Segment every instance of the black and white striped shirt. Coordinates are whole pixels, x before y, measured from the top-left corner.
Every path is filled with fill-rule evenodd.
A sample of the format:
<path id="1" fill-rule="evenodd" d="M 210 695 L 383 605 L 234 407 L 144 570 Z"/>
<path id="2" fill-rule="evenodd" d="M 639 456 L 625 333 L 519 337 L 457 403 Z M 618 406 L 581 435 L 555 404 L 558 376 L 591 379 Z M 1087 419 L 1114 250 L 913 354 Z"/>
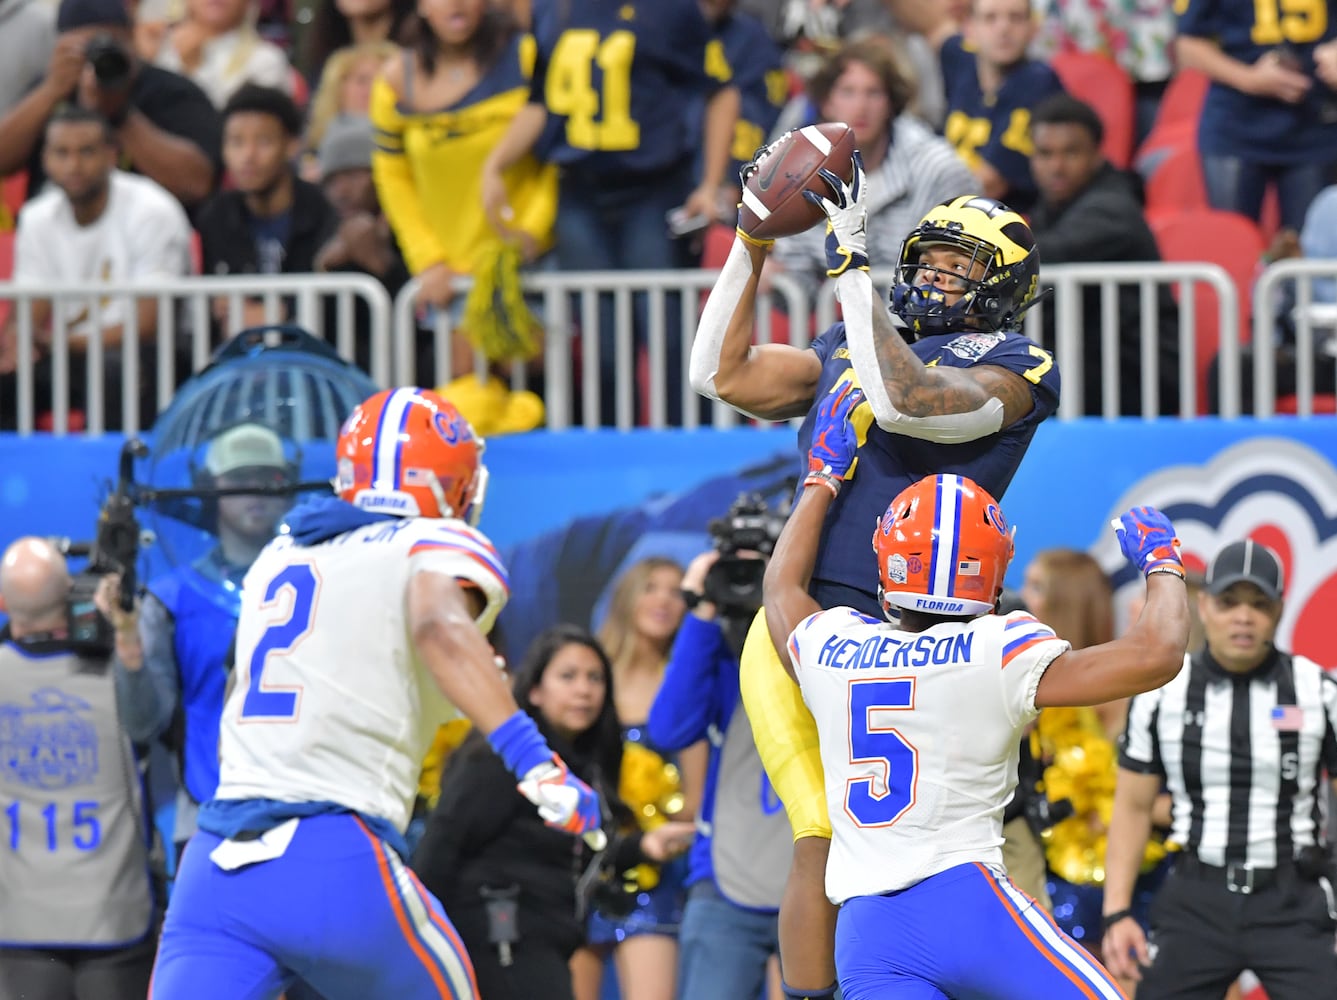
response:
<path id="1" fill-rule="evenodd" d="M 1337 778 L 1337 678 L 1304 657 L 1274 652 L 1261 666 L 1246 674 L 1230 674 L 1204 651 L 1187 658 L 1178 676 L 1160 689 L 1134 697 L 1119 761 L 1124 769 L 1163 776 L 1173 799 L 1171 840 L 1208 865 L 1245 864 L 1269 869 L 1291 860 L 1298 849 L 1314 844 L 1319 834 L 1323 770 Z"/>

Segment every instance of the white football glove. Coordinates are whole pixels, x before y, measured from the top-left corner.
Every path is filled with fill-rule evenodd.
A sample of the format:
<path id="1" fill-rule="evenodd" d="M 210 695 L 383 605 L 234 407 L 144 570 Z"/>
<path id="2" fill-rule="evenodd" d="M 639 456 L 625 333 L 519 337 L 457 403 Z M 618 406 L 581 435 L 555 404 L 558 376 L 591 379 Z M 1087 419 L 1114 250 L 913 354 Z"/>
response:
<path id="1" fill-rule="evenodd" d="M 551 759 L 530 769 L 517 785 L 518 790 L 537 807 L 539 815 L 548 825 L 574 835 L 581 835 L 594 850 L 601 850 L 606 843 L 606 837 L 601 828 L 601 808 L 597 793 L 572 773 L 558 755 L 554 755 Z"/>
<path id="2" fill-rule="evenodd" d="M 867 251 L 866 219 L 867 213 L 864 201 L 867 188 L 866 176 L 858 150 L 852 156 L 853 176 L 848 184 L 830 170 L 823 168 L 818 171 L 832 193 L 825 197 L 807 189 L 803 193 L 804 197 L 823 211 L 828 219 L 826 247 L 827 251 L 828 276 L 836 277 L 853 268 L 867 270 L 869 266 Z"/>

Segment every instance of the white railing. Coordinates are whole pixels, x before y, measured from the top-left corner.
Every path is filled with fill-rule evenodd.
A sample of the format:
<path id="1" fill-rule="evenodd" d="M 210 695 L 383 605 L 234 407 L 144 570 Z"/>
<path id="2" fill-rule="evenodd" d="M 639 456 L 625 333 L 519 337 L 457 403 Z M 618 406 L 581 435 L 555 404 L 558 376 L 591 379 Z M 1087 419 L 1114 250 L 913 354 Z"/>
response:
<path id="1" fill-rule="evenodd" d="M 100 373 L 106 356 L 99 313 L 118 297 L 154 300 L 156 352 L 143 353 L 155 365 L 159 409 L 169 402 L 175 387 L 175 356 L 184 346 L 193 372 L 207 366 L 214 347 L 209 330 L 216 309 L 231 329 L 242 327 L 245 301 L 261 299 L 266 323 L 290 320 L 331 341 L 343 357 L 354 358 L 360 307 L 369 343 L 369 373 L 378 384 L 442 384 L 449 380 L 453 330 L 447 310 L 436 311 L 428 330 L 419 330 L 416 281 L 409 283 L 392 304 L 380 283 L 363 274 L 194 277 L 123 286 L 88 286 L 0 284 L 0 310 L 11 305 L 16 324 L 18 430 L 29 434 L 34 428 L 33 361 L 37 342 L 31 304 L 38 299 L 89 301 L 91 335 L 87 338 L 86 430 L 97 434 L 107 426 Z M 598 333 L 601 295 L 611 298 L 614 321 L 614 423 L 631 428 L 642 415 L 650 426 L 665 426 L 669 406 L 666 364 L 669 337 L 681 337 L 681 425 L 691 429 L 701 424 L 699 401 L 688 384 L 687 368 L 699 310 L 717 275 L 707 270 L 543 273 L 525 275 L 526 289 L 541 300 L 545 333 L 540 360 L 549 429 L 600 425 L 602 347 Z M 1186 418 L 1200 411 L 1198 371 L 1209 359 L 1196 357 L 1195 286 L 1208 287 L 1216 300 L 1219 330 L 1219 408 L 1224 417 L 1242 413 L 1239 295 L 1227 273 L 1213 264 L 1146 263 L 1058 265 L 1045 268 L 1041 280 L 1056 292 L 1027 316 L 1026 331 L 1038 341 L 1045 310 L 1055 309 L 1055 357 L 1066 375 L 1058 417 L 1069 420 L 1085 412 L 1081 371 L 1088 332 L 1082 328 L 1082 291 L 1101 289 L 1102 415 L 1117 417 L 1121 343 L 1118 288 L 1138 286 L 1142 415 L 1152 417 L 1158 410 L 1157 294 L 1162 285 L 1176 290 L 1178 299 L 1180 411 Z M 1337 326 L 1337 309 L 1313 304 L 1311 280 L 1337 277 L 1337 262 L 1284 261 L 1268 267 L 1255 287 L 1252 343 L 1254 414 L 1275 413 L 1274 299 L 1285 280 L 1296 283 L 1298 415 L 1314 413 L 1315 330 Z M 773 307 L 784 306 L 791 343 L 802 345 L 836 317 L 832 283 L 823 284 L 812 303 L 798 281 L 780 273 L 757 304 L 757 342 L 774 341 Z M 70 331 L 57 321 L 42 352 L 51 355 L 52 430 L 69 432 Z M 123 381 L 121 426 L 136 430 L 140 359 L 136 309 L 125 309 L 126 335 L 120 349 Z M 649 369 L 648 398 L 641 399 L 634 317 L 639 295 L 645 301 L 644 347 Z M 435 348 L 435 370 L 418 371 L 418 338 L 429 337 Z M 731 427 L 743 419 L 728 406 L 714 405 L 708 419 L 713 426 Z M 673 294 L 684 302 L 676 329 L 668 329 L 666 301 Z M 510 364 L 510 384 L 518 389 L 527 383 L 526 364 Z M 879 269 L 872 274 L 878 289 L 889 287 L 892 271 Z M 333 301 L 333 329 L 327 329 L 327 301 Z M 467 294 L 468 279 L 459 279 L 457 293 Z M 295 303 L 292 317 L 285 316 L 286 301 Z M 0 401 L 11 414 L 12 399 Z"/>
<path id="2" fill-rule="evenodd" d="M 122 411 L 119 424 L 128 432 L 138 431 L 141 348 L 154 364 L 158 410 L 168 405 L 176 388 L 176 358 L 184 348 L 194 373 L 206 367 L 216 346 L 211 331 L 215 311 L 229 330 L 236 331 L 247 325 L 244 316 L 246 300 L 261 300 L 264 323 L 293 322 L 332 342 L 343 357 L 354 358 L 358 304 L 364 305 L 369 343 L 369 374 L 382 385 L 391 379 L 391 301 L 382 284 L 362 274 L 303 275 L 187 277 L 113 285 L 25 284 L 0 283 L 0 308 L 11 313 L 16 334 L 15 400 L 0 400 L 7 411 L 16 404 L 15 423 L 20 434 L 33 432 L 36 412 L 34 363 L 38 347 L 50 358 L 52 431 L 61 435 L 69 431 L 72 354 L 84 354 L 86 431 L 100 434 L 108 424 L 102 375 L 109 351 L 104 343 L 103 314 L 119 301 L 123 322 L 120 352 Z M 87 337 L 74 337 L 58 304 L 71 301 L 87 304 Z M 33 304 L 41 299 L 53 302 L 49 340 L 34 329 Z M 132 303 L 152 299 L 155 311 L 154 331 L 150 337 L 140 338 L 138 309 Z M 334 330 L 327 330 L 326 300 L 334 306 Z"/>

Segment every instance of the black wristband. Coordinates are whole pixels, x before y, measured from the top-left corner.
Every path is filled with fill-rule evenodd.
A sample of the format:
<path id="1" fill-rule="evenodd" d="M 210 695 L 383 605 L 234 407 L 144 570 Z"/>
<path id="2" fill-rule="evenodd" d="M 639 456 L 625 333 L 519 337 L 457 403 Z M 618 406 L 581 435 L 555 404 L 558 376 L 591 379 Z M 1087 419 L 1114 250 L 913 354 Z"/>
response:
<path id="1" fill-rule="evenodd" d="M 706 599 L 703 594 L 692 590 L 685 589 L 681 589 L 680 594 L 686 606 L 689 611 L 693 610 Z"/>
<path id="2" fill-rule="evenodd" d="M 1107 930 L 1114 924 L 1133 916 L 1131 909 L 1123 909 L 1103 916 L 1102 921 L 1103 928 Z"/>

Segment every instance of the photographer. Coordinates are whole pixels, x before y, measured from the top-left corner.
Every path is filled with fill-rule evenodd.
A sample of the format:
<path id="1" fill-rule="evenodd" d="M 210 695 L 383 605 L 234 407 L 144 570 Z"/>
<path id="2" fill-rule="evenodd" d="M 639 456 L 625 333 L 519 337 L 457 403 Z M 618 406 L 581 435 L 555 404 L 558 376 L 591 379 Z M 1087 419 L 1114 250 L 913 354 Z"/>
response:
<path id="1" fill-rule="evenodd" d="M 45 77 L 0 120 L 0 176 L 28 168 L 28 195 L 39 193 L 45 182 L 41 152 L 45 122 L 62 103 L 71 101 L 100 114 L 112 124 L 117 145 L 130 170 L 145 175 L 167 189 L 190 211 L 214 190 L 221 132 L 218 114 L 201 88 L 180 75 L 141 62 L 133 52 L 130 19 L 122 0 L 62 0 L 57 17 L 58 39 Z"/>
<path id="2" fill-rule="evenodd" d="M 87 622 L 93 610 L 77 603 L 64 557 L 46 540 L 29 537 L 13 542 L 0 561 L 0 593 L 10 618 L 0 637 L 0 793 L 9 849 L 0 870 L 0 996 L 49 1000 L 140 1000 L 147 992 L 154 956 L 155 907 L 148 872 L 148 834 L 138 772 L 131 744 L 121 725 L 121 699 L 108 664 L 112 637 L 102 621 L 98 643 L 75 642 L 70 621 Z M 124 656 L 133 657 L 137 646 L 135 613 L 117 611 L 114 641 Z M 115 604 L 120 580 L 104 575 L 97 586 L 96 604 L 106 612 Z"/>
<path id="3" fill-rule="evenodd" d="M 681 926 L 678 996 L 701 1000 L 734 1000 L 759 996 L 765 983 L 768 959 L 778 953 L 778 910 L 792 851 L 792 836 L 787 816 L 769 785 L 756 750 L 746 713 L 740 710 L 738 654 L 747 628 L 761 602 L 761 583 L 766 557 L 785 520 L 745 497 L 733 506 L 728 517 L 711 525 L 717 547 L 695 557 L 684 575 L 682 589 L 690 610 L 677 635 L 661 688 L 649 714 L 648 731 L 653 743 L 671 752 L 708 738 L 710 750 L 696 841 L 689 852 L 688 897 Z"/>

